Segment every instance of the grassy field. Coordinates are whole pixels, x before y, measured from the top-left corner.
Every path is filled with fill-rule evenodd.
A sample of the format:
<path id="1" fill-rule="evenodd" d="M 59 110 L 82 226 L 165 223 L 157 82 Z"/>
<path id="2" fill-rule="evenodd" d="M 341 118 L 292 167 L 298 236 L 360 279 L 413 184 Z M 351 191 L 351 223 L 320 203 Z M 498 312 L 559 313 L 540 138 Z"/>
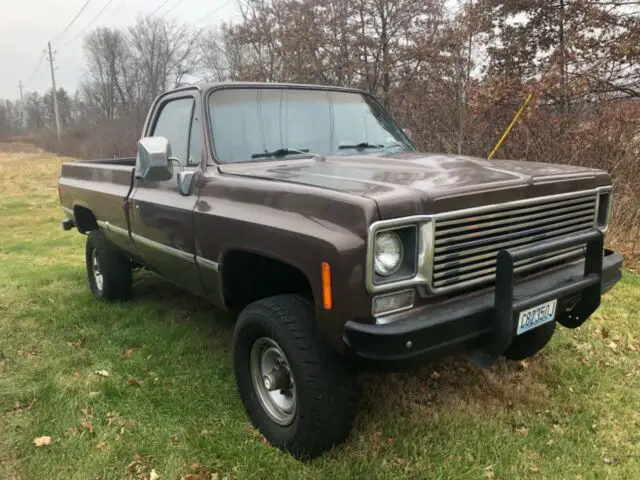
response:
<path id="1" fill-rule="evenodd" d="M 545 352 L 528 362 L 504 362 L 484 371 L 457 357 L 407 374 L 364 375 L 358 380 L 363 392 L 356 426 L 347 444 L 312 462 L 301 463 L 267 445 L 249 424 L 236 393 L 230 359 L 230 341 L 234 318 L 216 312 L 206 302 L 180 291 L 151 274 L 137 273 L 133 302 L 111 306 L 93 301 L 86 284 L 83 235 L 61 231 L 56 182 L 61 160 L 34 150 L 26 153 L 0 153 L 0 479 L 110 479 L 337 478 L 640 478 L 640 278 L 626 271 L 623 283 L 606 297 L 603 306 L 585 327 L 577 331 L 559 330 Z"/>

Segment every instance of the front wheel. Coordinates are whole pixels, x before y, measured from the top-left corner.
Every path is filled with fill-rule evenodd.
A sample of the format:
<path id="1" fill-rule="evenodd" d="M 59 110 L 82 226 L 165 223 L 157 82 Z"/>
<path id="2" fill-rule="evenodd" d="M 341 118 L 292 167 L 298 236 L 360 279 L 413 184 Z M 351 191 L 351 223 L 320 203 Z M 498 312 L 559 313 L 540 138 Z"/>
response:
<path id="1" fill-rule="evenodd" d="M 356 396 L 352 377 L 336 355 L 324 346 L 317 331 L 314 309 L 307 299 L 295 295 L 282 295 L 258 301 L 248 306 L 240 315 L 234 333 L 234 367 L 237 385 L 244 406 L 253 423 L 271 444 L 300 458 L 313 458 L 341 443 L 349 434 L 356 411 Z"/>

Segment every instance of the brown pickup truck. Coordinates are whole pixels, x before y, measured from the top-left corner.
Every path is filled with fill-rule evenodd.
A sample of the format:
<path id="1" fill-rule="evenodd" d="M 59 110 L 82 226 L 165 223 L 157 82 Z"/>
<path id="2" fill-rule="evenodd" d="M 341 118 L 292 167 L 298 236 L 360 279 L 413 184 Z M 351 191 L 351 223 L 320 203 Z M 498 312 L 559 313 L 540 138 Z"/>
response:
<path id="1" fill-rule="evenodd" d="M 486 367 L 499 358 L 522 359 L 534 354 L 549 341 L 557 323 L 571 329 L 579 326 L 599 307 L 601 295 L 621 278 L 622 256 L 602 248 L 613 196 L 607 172 L 570 166 L 516 161 L 490 161 L 462 156 L 418 153 L 412 141 L 371 95 L 355 89 L 283 84 L 224 83 L 184 87 L 162 94 L 151 107 L 135 158 L 64 163 L 59 184 L 60 199 L 66 216 L 62 226 L 87 235 L 86 264 L 90 289 L 101 300 L 124 300 L 132 295 L 132 269 L 144 267 L 222 308 L 240 311 L 234 332 L 233 361 L 239 394 L 250 418 L 272 444 L 299 457 L 312 458 L 344 440 L 350 431 L 357 404 L 352 375 L 360 366 L 407 367 L 464 351 L 477 363 Z"/>

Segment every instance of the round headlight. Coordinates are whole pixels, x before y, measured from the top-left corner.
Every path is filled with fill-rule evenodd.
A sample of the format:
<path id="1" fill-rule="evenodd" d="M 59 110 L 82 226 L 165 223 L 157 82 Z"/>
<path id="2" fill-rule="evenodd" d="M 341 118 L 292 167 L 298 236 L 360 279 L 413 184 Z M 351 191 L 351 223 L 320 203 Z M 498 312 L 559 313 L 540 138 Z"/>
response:
<path id="1" fill-rule="evenodd" d="M 394 274 L 399 268 L 402 262 L 403 256 L 403 246 L 400 238 L 395 232 L 384 232 L 376 236 L 374 254 L 374 265 L 376 273 L 382 276 L 388 276 Z"/>

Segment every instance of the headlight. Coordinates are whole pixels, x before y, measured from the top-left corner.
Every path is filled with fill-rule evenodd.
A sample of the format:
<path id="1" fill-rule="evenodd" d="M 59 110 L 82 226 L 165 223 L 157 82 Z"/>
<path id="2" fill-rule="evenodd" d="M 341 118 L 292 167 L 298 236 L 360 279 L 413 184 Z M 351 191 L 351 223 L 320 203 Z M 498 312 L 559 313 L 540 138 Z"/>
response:
<path id="1" fill-rule="evenodd" d="M 399 236 L 394 232 L 384 232 L 377 235 L 375 240 L 374 257 L 374 266 L 376 274 L 383 276 L 389 276 L 395 273 L 401 266 L 403 258 L 403 245 Z"/>

